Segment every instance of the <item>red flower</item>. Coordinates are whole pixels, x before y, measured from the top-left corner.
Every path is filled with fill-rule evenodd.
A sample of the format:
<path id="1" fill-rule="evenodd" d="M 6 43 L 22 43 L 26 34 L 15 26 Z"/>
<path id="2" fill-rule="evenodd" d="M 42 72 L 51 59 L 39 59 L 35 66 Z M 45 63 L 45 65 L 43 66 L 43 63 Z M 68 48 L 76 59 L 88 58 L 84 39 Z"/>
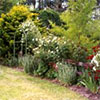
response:
<path id="1" fill-rule="evenodd" d="M 88 75 L 91 76 L 91 72 L 88 72 Z"/>
<path id="2" fill-rule="evenodd" d="M 93 48 L 92 46 L 92 49 L 96 49 L 97 47 L 98 46 L 94 46 Z"/>
<path id="3" fill-rule="evenodd" d="M 96 72 L 100 72 L 100 70 L 96 70 Z"/>
<path id="4" fill-rule="evenodd" d="M 48 64 L 53 67 L 57 72 L 58 69 L 58 65 L 57 67 L 56 63 L 51 62 L 51 63 Z"/>
<path id="5" fill-rule="evenodd" d="M 97 80 L 100 78 L 97 76 L 95 76 L 94 79 Z"/>
<path id="6" fill-rule="evenodd" d="M 100 45 L 96 46 L 91 48 L 94 50 L 92 51 L 96 53 L 96 51 L 97 53 L 100 48 Z"/>
<path id="7" fill-rule="evenodd" d="M 91 55 L 86 58 L 88 60 L 93 60 L 91 59 L 95 56 L 93 55 Z"/>
<path id="8" fill-rule="evenodd" d="M 96 53 L 98 50 L 94 50 L 96 49 L 92 50 Z"/>

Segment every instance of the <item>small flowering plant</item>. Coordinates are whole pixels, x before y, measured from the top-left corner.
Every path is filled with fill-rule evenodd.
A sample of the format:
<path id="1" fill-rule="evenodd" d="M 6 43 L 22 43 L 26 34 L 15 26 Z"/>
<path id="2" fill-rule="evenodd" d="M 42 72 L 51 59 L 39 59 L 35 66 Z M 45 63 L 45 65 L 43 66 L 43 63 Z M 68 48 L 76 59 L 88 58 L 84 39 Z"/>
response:
<path id="1" fill-rule="evenodd" d="M 95 71 L 100 69 L 100 46 L 96 46 L 92 48 L 93 50 L 93 55 L 88 56 L 87 59 L 90 60 L 91 60 L 91 64 L 93 65 L 93 70 Z"/>
<path id="2" fill-rule="evenodd" d="M 81 78 L 82 79 L 81 83 L 85 85 L 89 90 L 95 93 L 97 93 L 99 88 L 98 88 L 100 84 L 100 46 L 96 46 L 92 48 L 93 52 L 93 54 L 87 57 L 87 61 L 88 60 L 91 62 L 88 64 L 84 64 L 85 71 L 84 69 L 83 74 Z"/>

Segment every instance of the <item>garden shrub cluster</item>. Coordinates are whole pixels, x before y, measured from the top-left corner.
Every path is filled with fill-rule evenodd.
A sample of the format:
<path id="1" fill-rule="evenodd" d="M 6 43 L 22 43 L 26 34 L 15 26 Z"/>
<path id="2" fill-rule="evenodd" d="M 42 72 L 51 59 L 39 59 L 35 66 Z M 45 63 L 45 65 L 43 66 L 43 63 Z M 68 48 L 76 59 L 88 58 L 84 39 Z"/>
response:
<path id="1" fill-rule="evenodd" d="M 40 11 L 40 13 L 39 17 L 42 22 L 43 22 L 43 26 L 49 26 L 50 25 L 49 20 L 56 24 L 57 25 L 61 25 L 61 21 L 60 18 L 59 13 L 54 11 L 55 10 L 49 9 L 45 10 Z"/>
<path id="2" fill-rule="evenodd" d="M 27 7 L 22 5 L 18 5 L 20 6 L 15 6 L 6 14 L 2 14 L 0 20 L 0 43 L 1 41 L 0 49 L 1 53 L 0 54 L 2 56 L 8 57 L 8 55 L 12 54 L 13 50 L 14 38 L 15 35 L 15 41 L 17 41 L 16 45 L 17 47 L 16 46 L 16 51 L 19 51 L 20 48 L 19 47 L 21 38 L 21 34 L 22 33 L 18 32 L 19 25 L 23 22 L 31 17 L 32 17 L 33 14 L 30 12 L 29 11 Z"/>
<path id="3" fill-rule="evenodd" d="M 42 10 L 38 11 L 30 11 L 28 6 L 22 5 L 18 5 L 13 7 L 9 12 L 5 14 L 1 14 L 0 21 L 0 59 L 4 58 L 8 58 L 4 61 L 10 66 L 22 66 L 24 69 L 26 73 L 35 75 L 36 76 L 44 77 L 52 79 L 56 79 L 63 83 L 67 85 L 80 84 L 84 86 L 94 93 L 97 93 L 99 89 L 100 81 L 100 51 L 99 40 L 98 35 L 99 37 L 100 28 L 99 30 L 100 24 L 99 26 L 100 21 L 92 19 L 92 15 L 93 9 L 95 6 L 95 0 L 91 1 L 91 2 L 87 0 L 80 1 L 82 0 L 77 0 L 77 2 L 70 0 L 69 4 L 69 8 L 64 12 L 62 13 L 58 13 L 58 12 L 51 9 Z M 95 27 L 96 24 L 96 29 Z"/>

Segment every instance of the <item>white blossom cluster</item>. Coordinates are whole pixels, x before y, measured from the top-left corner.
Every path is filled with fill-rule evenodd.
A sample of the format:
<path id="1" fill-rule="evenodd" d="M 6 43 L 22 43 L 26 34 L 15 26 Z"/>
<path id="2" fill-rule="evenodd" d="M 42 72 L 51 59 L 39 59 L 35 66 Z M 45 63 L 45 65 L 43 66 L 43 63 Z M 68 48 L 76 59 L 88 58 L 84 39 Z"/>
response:
<path id="1" fill-rule="evenodd" d="M 44 36 L 40 38 L 36 38 L 31 40 L 34 41 L 38 41 L 39 43 L 38 47 L 34 48 L 33 47 L 33 52 L 36 54 L 38 54 L 42 51 L 40 50 L 41 48 L 43 52 L 44 51 L 49 54 L 53 55 L 57 55 L 55 54 L 59 53 L 60 44 L 61 45 L 62 45 L 66 43 L 62 38 L 55 36 L 51 34 L 47 35 L 49 36 Z"/>
<path id="2" fill-rule="evenodd" d="M 21 24 L 19 28 L 20 31 L 24 33 L 28 33 L 31 32 L 38 33 L 36 32 L 40 33 L 38 30 L 38 29 L 32 20 L 27 20 Z"/>
<path id="3" fill-rule="evenodd" d="M 28 39 L 28 36 L 26 36 L 32 34 L 33 36 L 33 37 L 37 35 L 38 35 L 39 37 L 40 33 L 38 29 L 32 20 L 26 20 L 26 21 L 22 23 L 19 27 L 19 31 L 22 33 L 22 37 L 21 42 L 22 44 L 27 37 Z M 32 39 L 32 41 L 33 41 L 33 40 Z"/>
<path id="4" fill-rule="evenodd" d="M 94 65 L 93 70 L 96 71 L 100 66 L 100 50 L 93 58 L 91 61 L 92 64 Z"/>

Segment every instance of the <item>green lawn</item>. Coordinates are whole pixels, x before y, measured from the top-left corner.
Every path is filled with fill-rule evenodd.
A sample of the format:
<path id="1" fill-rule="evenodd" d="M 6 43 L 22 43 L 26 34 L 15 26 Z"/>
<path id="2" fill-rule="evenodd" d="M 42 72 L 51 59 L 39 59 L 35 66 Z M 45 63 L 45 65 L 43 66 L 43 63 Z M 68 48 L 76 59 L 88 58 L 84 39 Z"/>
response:
<path id="1" fill-rule="evenodd" d="M 87 100 L 86 98 L 82 97 L 78 94 L 77 94 L 74 92 L 61 86 L 54 84 L 51 83 L 45 80 L 40 80 L 42 79 L 32 77 L 28 75 L 23 72 L 20 72 L 14 69 L 3 67 L 5 66 L 0 66 L 0 100 Z"/>

